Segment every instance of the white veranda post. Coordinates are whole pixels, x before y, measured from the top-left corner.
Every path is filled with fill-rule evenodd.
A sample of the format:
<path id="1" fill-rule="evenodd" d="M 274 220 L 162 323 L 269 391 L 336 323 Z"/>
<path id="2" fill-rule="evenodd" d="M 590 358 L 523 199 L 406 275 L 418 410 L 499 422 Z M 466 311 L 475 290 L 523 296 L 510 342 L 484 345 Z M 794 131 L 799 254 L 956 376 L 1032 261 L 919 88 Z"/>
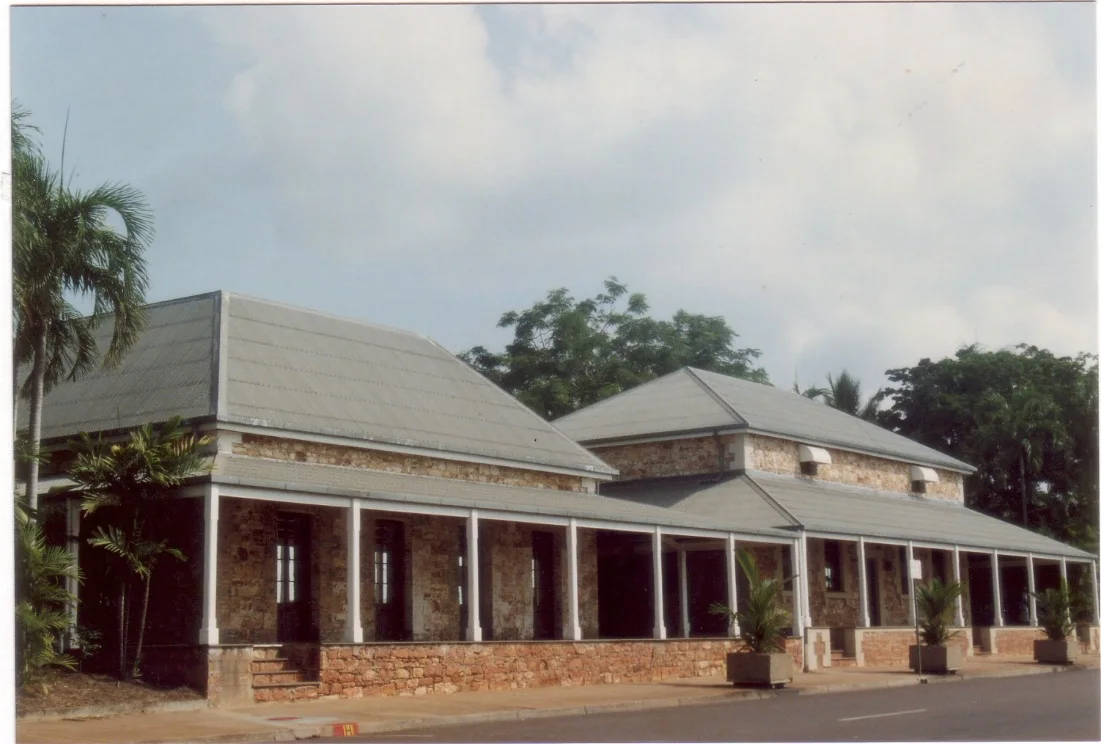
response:
<path id="1" fill-rule="evenodd" d="M 860 612 L 860 627 L 869 627 L 870 623 L 866 568 L 866 556 L 865 543 L 863 537 L 858 538 L 858 566 L 859 588 Z"/>
<path id="2" fill-rule="evenodd" d="M 582 641 L 582 634 L 579 617 L 579 586 L 577 546 L 577 527 L 575 518 L 570 518 L 567 530 L 568 576 L 569 627 L 567 633 L 567 640 Z"/>
<path id="3" fill-rule="evenodd" d="M 688 596 L 688 581 L 686 551 L 682 549 L 677 549 L 678 576 L 678 589 L 680 612 L 681 636 L 687 639 L 690 635 L 690 626 Z"/>
<path id="4" fill-rule="evenodd" d="M 813 620 L 810 605 L 810 590 L 808 544 L 805 531 L 800 535 L 799 550 L 799 571 L 801 575 L 800 581 L 802 592 L 802 596 L 801 603 L 803 615 L 803 620 L 802 627 L 805 629 L 813 627 Z"/>
<path id="5" fill-rule="evenodd" d="M 1004 617 L 1001 588 L 1001 581 L 998 550 L 993 550 L 991 559 L 995 610 L 994 617 L 996 627 L 1004 627 Z"/>
<path id="6" fill-rule="evenodd" d="M 914 565 L 914 554 L 912 541 L 908 541 L 906 547 L 907 574 L 909 584 L 908 621 L 911 626 L 916 625 L 916 608 L 915 585 L 914 573 L 913 569 Z"/>
<path id="7" fill-rule="evenodd" d="M 74 566 L 79 570 L 79 541 L 81 506 L 79 499 L 69 499 L 67 503 L 66 520 L 67 546 Z M 69 618 L 68 641 L 69 647 L 76 649 L 79 645 L 79 638 L 77 632 L 78 622 L 79 589 L 80 583 L 75 575 L 66 578 L 66 587 L 72 598 L 67 608 Z"/>
<path id="8" fill-rule="evenodd" d="M 652 538 L 653 568 L 654 629 L 653 634 L 655 639 L 663 639 L 667 638 L 664 620 L 664 603 L 662 573 L 662 534 L 660 528 L 655 527 Z"/>
<path id="9" fill-rule="evenodd" d="M 960 555 L 959 546 L 953 546 L 953 580 L 962 585 Z M 962 592 L 961 595 L 956 601 L 955 612 L 956 624 L 959 628 L 964 626 Z"/>
<path id="10" fill-rule="evenodd" d="M 347 605 L 344 641 L 348 643 L 363 643 L 363 633 L 361 615 L 361 554 L 360 550 L 361 532 L 361 501 L 353 498 L 350 502 L 347 512 L 346 536 L 347 540 L 346 591 Z"/>
<path id="11" fill-rule="evenodd" d="M 1101 625 L 1101 587 L 1098 583 L 1097 561 L 1090 561 L 1089 566 L 1094 599 L 1094 625 Z"/>
<path id="12" fill-rule="evenodd" d="M 216 613 L 217 566 L 217 554 L 219 523 L 219 510 L 220 502 L 219 487 L 215 484 L 207 484 L 204 499 L 204 553 L 203 576 L 203 617 L 199 635 L 199 645 L 219 646 L 219 632 Z"/>
<path id="13" fill-rule="evenodd" d="M 735 537 L 731 533 L 726 539 L 727 590 L 727 600 L 729 609 L 733 612 L 737 611 L 738 603 L 736 574 L 737 570 L 736 549 Z M 731 637 L 739 637 L 740 629 L 737 621 L 732 615 L 729 619 L 728 628 Z"/>
<path id="14" fill-rule="evenodd" d="M 1027 580 L 1029 615 L 1029 624 L 1034 627 L 1038 625 L 1035 591 L 1036 591 L 1033 556 L 1030 552 L 1027 556 Z"/>
<path id="15" fill-rule="evenodd" d="M 477 510 L 472 509 L 467 520 L 467 554 L 466 558 L 467 568 L 467 614 L 467 640 L 477 642 L 482 641 L 482 629 L 480 621 L 480 596 L 479 565 L 478 560 L 479 522 Z"/>

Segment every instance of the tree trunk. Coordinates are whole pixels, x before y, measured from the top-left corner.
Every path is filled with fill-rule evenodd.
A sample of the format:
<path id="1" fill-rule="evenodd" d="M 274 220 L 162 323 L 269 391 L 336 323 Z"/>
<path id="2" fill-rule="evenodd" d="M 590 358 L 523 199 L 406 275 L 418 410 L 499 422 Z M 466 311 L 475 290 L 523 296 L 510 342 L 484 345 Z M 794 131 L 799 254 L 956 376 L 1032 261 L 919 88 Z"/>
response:
<path id="1" fill-rule="evenodd" d="M 139 676 L 140 665 L 144 633 L 149 602 L 152 572 L 150 570 L 146 577 L 143 603 L 133 666 L 133 671 L 132 676 Z"/>
<path id="2" fill-rule="evenodd" d="M 1028 494 L 1026 476 L 1025 457 L 1023 451 L 1019 455 L 1019 467 L 1021 487 L 1022 511 L 1022 524 L 1026 529 L 1028 526 L 1028 511 L 1027 504 Z"/>
<path id="3" fill-rule="evenodd" d="M 39 469 L 38 454 L 41 437 L 41 422 L 44 392 L 44 380 L 46 360 L 46 351 L 48 327 L 44 323 L 35 340 L 35 352 L 32 370 L 33 384 L 29 421 L 31 454 L 26 487 L 26 501 L 32 513 L 32 518 L 37 519 L 38 497 L 38 483 Z"/>
<path id="4" fill-rule="evenodd" d="M 118 617 L 118 628 L 119 648 L 118 652 L 119 670 L 119 679 L 125 679 L 126 665 L 126 637 L 125 633 L 126 597 L 125 583 L 120 587 Z"/>
<path id="5" fill-rule="evenodd" d="M 19 392 L 20 388 L 19 381 L 19 366 L 13 363 L 13 413 L 13 436 L 17 437 L 18 431 L 18 412 Z"/>

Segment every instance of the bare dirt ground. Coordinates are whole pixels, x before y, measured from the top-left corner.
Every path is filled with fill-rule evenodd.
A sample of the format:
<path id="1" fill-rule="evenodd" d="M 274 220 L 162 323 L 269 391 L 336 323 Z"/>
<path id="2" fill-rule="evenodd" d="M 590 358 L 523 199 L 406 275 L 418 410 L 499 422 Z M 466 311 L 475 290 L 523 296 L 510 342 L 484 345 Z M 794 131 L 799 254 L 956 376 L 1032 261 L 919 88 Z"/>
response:
<path id="1" fill-rule="evenodd" d="M 17 714 L 62 712 L 69 709 L 91 706 L 127 704 L 142 704 L 201 699 L 201 695 L 195 691 L 185 687 L 169 689 L 155 687 L 139 681 L 120 682 L 111 676 L 58 670 L 49 670 L 42 675 L 40 682 L 17 691 Z"/>

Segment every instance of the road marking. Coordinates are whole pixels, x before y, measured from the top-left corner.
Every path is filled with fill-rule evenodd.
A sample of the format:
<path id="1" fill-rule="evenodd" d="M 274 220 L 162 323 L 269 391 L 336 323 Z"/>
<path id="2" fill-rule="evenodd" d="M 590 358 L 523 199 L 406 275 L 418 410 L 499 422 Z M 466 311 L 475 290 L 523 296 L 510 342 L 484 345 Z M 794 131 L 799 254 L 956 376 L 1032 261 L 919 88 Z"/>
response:
<path id="1" fill-rule="evenodd" d="M 846 718 L 838 719 L 839 722 L 845 722 L 861 720 L 895 716 L 926 712 L 927 709 L 917 709 L 913 710 L 902 711 L 878 714 Z"/>

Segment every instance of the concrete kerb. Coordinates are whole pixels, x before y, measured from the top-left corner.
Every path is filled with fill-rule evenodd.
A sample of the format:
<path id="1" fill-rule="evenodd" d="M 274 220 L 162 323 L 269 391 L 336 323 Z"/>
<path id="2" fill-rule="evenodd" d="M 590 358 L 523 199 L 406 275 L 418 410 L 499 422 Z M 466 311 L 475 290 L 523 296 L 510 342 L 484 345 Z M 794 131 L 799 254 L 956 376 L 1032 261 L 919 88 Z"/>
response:
<path id="1" fill-rule="evenodd" d="M 126 703 L 111 705 L 87 706 L 52 712 L 36 713 L 32 712 L 17 716 L 17 720 L 21 722 L 74 721 L 105 718 L 128 714 L 143 714 L 200 710 L 209 708 L 209 702 L 204 699 L 147 703 Z"/>

